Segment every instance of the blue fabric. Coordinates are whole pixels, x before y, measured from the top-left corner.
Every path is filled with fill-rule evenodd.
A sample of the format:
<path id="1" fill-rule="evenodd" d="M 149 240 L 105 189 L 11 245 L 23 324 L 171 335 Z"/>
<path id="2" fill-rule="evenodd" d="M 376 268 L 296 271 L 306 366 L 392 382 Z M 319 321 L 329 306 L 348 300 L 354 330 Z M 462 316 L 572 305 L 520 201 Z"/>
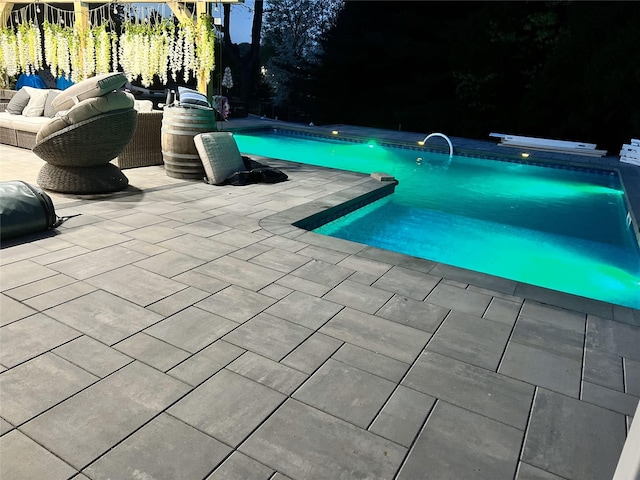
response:
<path id="1" fill-rule="evenodd" d="M 75 84 L 72 81 L 68 80 L 64 77 L 58 77 L 56 80 L 56 85 L 59 90 L 64 90 Z"/>
<path id="2" fill-rule="evenodd" d="M 182 106 L 201 108 L 204 107 L 211 110 L 211 105 L 205 95 L 197 91 L 183 87 L 179 86 L 178 89 L 179 97 L 179 101 Z"/>
<path id="3" fill-rule="evenodd" d="M 37 75 L 21 74 L 18 78 L 15 89 L 18 90 L 24 86 L 26 86 L 41 89 L 46 89 L 48 88 L 43 80 Z"/>

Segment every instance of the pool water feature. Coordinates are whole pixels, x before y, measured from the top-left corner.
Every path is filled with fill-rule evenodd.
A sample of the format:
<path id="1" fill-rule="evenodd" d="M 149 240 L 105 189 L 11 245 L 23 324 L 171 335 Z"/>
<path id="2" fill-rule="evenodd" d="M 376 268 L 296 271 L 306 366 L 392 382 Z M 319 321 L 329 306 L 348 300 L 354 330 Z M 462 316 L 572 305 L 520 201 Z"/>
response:
<path id="1" fill-rule="evenodd" d="M 315 229 L 316 232 L 501 277 L 635 308 L 640 308 L 640 248 L 627 218 L 628 214 L 620 181 L 615 172 L 563 168 L 438 153 L 416 148 L 405 148 L 358 141 L 346 142 L 334 139 L 268 131 L 257 134 L 245 133 L 234 135 L 241 151 L 245 153 L 365 173 L 380 171 L 394 176 L 399 182 L 394 194 Z"/>

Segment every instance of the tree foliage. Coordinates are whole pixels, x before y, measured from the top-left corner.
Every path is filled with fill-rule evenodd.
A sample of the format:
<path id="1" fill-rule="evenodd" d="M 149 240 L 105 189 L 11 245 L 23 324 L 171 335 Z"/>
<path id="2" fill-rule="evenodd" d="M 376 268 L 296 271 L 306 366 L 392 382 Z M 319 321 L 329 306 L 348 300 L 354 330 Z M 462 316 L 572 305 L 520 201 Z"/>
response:
<path id="1" fill-rule="evenodd" d="M 332 26 L 342 5 L 342 0 L 271 0 L 265 14 L 263 32 L 263 41 L 265 49 L 270 53 L 266 66 L 267 70 L 267 80 L 272 87 L 273 101 L 278 105 L 285 105 L 305 97 L 309 89 L 305 85 L 311 77 L 313 67 L 318 65 L 321 52 L 320 41 Z"/>
<path id="2" fill-rule="evenodd" d="M 594 142 L 613 151 L 640 133 L 640 48 L 640 2 L 577 2 L 561 1 L 539 2 L 361 2 L 349 1 L 339 15 L 334 26 L 322 40 L 323 56 L 315 73 L 313 118 L 316 122 L 345 123 L 424 132 L 443 131 L 451 135 L 485 139 L 490 131 Z"/>

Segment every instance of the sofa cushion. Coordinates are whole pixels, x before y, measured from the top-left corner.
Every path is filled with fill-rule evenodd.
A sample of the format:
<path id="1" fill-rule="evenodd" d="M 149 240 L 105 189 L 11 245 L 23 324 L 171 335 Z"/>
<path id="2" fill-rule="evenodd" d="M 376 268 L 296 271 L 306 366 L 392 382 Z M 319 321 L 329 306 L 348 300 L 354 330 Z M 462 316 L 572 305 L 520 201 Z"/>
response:
<path id="1" fill-rule="evenodd" d="M 114 72 L 99 75 L 86 79 L 70 87 L 63 91 L 53 100 L 52 105 L 57 112 L 70 109 L 74 105 L 85 99 L 101 96 L 124 86 L 127 80 L 125 75 L 120 72 Z"/>
<path id="2" fill-rule="evenodd" d="M 209 183 L 218 185 L 224 183 L 230 175 L 238 171 L 245 170 L 244 163 L 236 142 L 231 132 L 210 132 L 194 135 L 194 142 L 206 173 Z"/>
<path id="3" fill-rule="evenodd" d="M 179 86 L 178 89 L 179 97 L 179 101 L 182 106 L 200 108 L 211 109 L 211 106 L 206 96 L 206 95 L 194 90 Z"/>
<path id="4" fill-rule="evenodd" d="M 30 99 L 28 92 L 22 87 L 11 99 L 8 103 L 5 110 L 7 112 L 14 115 L 21 115 L 23 110 L 27 105 Z"/>
<path id="5" fill-rule="evenodd" d="M 47 98 L 48 93 L 48 89 L 39 89 L 25 86 L 23 89 L 26 90 L 30 97 L 29 101 L 23 110 L 22 115 L 26 117 L 39 117 L 43 116 L 45 105 Z"/>
<path id="6" fill-rule="evenodd" d="M 59 118 L 54 118 L 49 122 L 41 126 L 37 133 L 36 138 L 36 143 L 39 143 L 41 140 L 58 131 L 70 125 L 62 118 L 58 117 Z"/>
<path id="7" fill-rule="evenodd" d="M 53 100 L 61 93 L 61 90 L 55 89 L 49 89 L 48 92 L 43 115 L 46 117 L 52 118 L 56 116 L 56 111 L 52 105 Z"/>
<path id="8" fill-rule="evenodd" d="M 39 130 L 36 139 L 37 143 L 52 134 L 64 128 L 107 112 L 132 108 L 134 103 L 134 98 L 131 94 L 121 91 L 111 92 L 99 97 L 88 98 L 75 105 L 67 111 L 60 114 Z"/>
<path id="9" fill-rule="evenodd" d="M 150 100 L 135 100 L 134 103 L 134 108 L 139 112 L 149 112 L 153 111 L 153 102 Z"/>
<path id="10" fill-rule="evenodd" d="M 99 97 L 88 98 L 73 106 L 65 113 L 61 116 L 69 125 L 78 123 L 103 113 L 117 110 L 133 108 L 134 102 L 134 98 L 131 94 L 121 91 L 108 93 Z"/>
<path id="11" fill-rule="evenodd" d="M 11 119 L 11 128 L 18 131 L 28 132 L 33 133 L 37 133 L 43 125 L 51 121 L 51 119 L 43 116 L 37 117 L 26 117 L 22 115 L 17 116 L 13 115 Z"/>

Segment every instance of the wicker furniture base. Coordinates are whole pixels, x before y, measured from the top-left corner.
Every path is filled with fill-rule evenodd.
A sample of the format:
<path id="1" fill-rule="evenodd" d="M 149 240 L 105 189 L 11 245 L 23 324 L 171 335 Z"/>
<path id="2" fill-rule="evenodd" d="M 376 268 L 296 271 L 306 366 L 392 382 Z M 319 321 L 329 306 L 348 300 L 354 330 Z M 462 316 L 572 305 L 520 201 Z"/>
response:
<path id="1" fill-rule="evenodd" d="M 62 193 L 89 194 L 106 193 L 118 191 L 126 188 L 129 182 L 127 177 L 115 165 L 110 164 L 88 167 L 65 167 L 48 164 L 45 164 L 40 171 L 37 182 L 44 189 Z"/>
<path id="2" fill-rule="evenodd" d="M 43 139 L 33 147 L 33 152 L 48 163 L 41 170 L 37 182 L 42 188 L 58 192 L 82 194 L 114 192 L 125 188 L 128 184 L 128 179 L 117 167 L 109 162 L 119 154 L 131 140 L 137 124 L 137 112 L 133 108 L 102 114 L 72 125 L 54 133 Z"/>
<path id="3" fill-rule="evenodd" d="M 161 145 L 161 130 L 163 113 L 160 109 L 148 112 L 138 112 L 138 119 L 136 128 L 132 139 L 126 146 L 118 156 L 116 162 L 117 166 L 122 169 L 158 165 L 163 165 L 163 159 Z"/>

